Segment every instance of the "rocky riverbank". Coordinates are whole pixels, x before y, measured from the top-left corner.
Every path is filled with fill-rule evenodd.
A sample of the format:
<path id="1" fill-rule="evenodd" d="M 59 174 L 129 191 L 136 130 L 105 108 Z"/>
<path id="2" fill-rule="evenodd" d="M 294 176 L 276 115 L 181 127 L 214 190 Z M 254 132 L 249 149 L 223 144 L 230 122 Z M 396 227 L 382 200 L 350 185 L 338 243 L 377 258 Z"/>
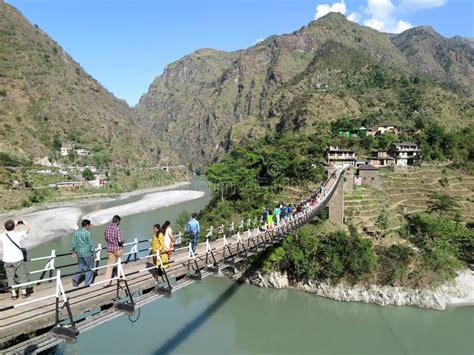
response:
<path id="1" fill-rule="evenodd" d="M 269 287 L 279 289 L 291 287 L 303 291 L 316 295 L 340 301 L 369 303 L 381 305 L 390 305 L 411 306 L 430 309 L 440 310 L 444 310 L 449 306 L 469 305 L 474 307 L 474 272 L 470 270 L 465 270 L 460 273 L 453 282 L 434 289 L 413 289 L 402 287 L 398 287 L 374 285 L 353 285 L 343 284 L 332 285 L 328 283 L 304 282 L 292 282 L 285 272 L 273 272 L 270 274 L 265 274 L 259 271 L 254 272 L 247 276 L 243 277 L 241 271 L 236 270 L 236 272 L 230 275 L 233 279 L 261 287 Z"/>

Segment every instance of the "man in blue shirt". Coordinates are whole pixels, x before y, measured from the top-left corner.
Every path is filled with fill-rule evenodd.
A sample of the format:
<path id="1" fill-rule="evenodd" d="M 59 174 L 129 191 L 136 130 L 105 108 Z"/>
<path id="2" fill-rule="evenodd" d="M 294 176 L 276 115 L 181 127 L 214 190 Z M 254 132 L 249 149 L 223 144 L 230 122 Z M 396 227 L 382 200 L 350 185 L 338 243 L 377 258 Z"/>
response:
<path id="1" fill-rule="evenodd" d="M 197 245 L 199 241 L 200 225 L 196 218 L 197 218 L 197 214 L 193 212 L 192 217 L 188 222 L 188 224 L 187 228 L 191 238 L 192 248 L 193 253 L 195 253 Z"/>

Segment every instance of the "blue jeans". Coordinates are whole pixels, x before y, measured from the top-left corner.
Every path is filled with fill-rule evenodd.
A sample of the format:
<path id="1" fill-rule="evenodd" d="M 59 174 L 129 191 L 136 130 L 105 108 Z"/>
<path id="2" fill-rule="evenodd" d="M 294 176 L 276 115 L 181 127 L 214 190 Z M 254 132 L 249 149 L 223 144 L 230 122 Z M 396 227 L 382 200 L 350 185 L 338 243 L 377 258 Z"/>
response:
<path id="1" fill-rule="evenodd" d="M 192 251 L 195 252 L 196 250 L 196 248 L 199 242 L 199 232 L 195 233 L 190 233 L 191 240 L 192 246 Z"/>
<path id="2" fill-rule="evenodd" d="M 94 256 L 92 255 L 90 256 L 82 257 L 78 257 L 78 272 L 81 271 L 90 270 L 93 268 Z M 88 271 L 86 272 L 85 273 L 85 286 L 89 286 L 92 283 L 93 279 L 93 271 Z M 83 273 L 77 273 L 72 277 L 73 282 L 78 283 Z"/>

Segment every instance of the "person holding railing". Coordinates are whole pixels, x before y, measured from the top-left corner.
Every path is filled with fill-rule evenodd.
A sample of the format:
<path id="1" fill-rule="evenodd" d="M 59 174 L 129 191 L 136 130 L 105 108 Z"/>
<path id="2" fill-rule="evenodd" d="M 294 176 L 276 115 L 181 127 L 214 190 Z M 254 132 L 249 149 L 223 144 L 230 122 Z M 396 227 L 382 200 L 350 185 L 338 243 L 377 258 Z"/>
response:
<path id="1" fill-rule="evenodd" d="M 78 272 L 72 277 L 72 283 L 74 287 L 78 286 L 80 279 L 85 272 L 84 286 L 89 287 L 93 280 L 93 271 L 92 271 L 94 259 L 94 248 L 90 231 L 91 224 L 90 220 L 84 219 L 81 223 L 81 229 L 74 233 L 71 247 L 72 255 L 78 259 Z"/>
<path id="2" fill-rule="evenodd" d="M 108 283 L 105 283 L 104 288 L 112 285 L 111 279 L 114 266 L 117 262 L 118 258 L 122 257 L 124 253 L 123 246 L 124 242 L 122 238 L 121 230 L 119 226 L 121 221 L 121 216 L 115 215 L 112 220 L 112 223 L 108 226 L 106 228 L 104 232 L 105 241 L 107 242 L 108 264 L 107 270 L 105 276 L 105 280 L 110 280 Z"/>
<path id="3" fill-rule="evenodd" d="M 0 240 L 3 246 L 3 258 L 4 266 L 7 278 L 8 286 L 12 287 L 17 284 L 23 284 L 29 282 L 28 274 L 26 266 L 26 250 L 21 247 L 21 243 L 26 237 L 30 230 L 29 225 L 23 221 L 19 221 L 16 223 L 12 220 L 7 220 L 4 225 L 5 229 L 4 233 L 0 234 Z M 28 297 L 28 293 L 26 288 L 21 288 L 20 291 L 22 298 Z M 17 299 L 18 295 L 16 289 L 11 289 L 11 299 Z M 21 225 L 24 225 L 24 231 L 15 230 Z M 15 282 L 16 279 L 18 283 Z"/>

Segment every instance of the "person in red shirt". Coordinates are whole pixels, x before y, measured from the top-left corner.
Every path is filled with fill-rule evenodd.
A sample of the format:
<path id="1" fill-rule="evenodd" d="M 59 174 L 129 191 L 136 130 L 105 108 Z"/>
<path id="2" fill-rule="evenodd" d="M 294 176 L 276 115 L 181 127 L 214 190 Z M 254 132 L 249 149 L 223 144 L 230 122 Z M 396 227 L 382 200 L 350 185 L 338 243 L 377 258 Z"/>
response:
<path id="1" fill-rule="evenodd" d="M 124 242 L 123 242 L 121 230 L 119 226 L 121 221 L 121 216 L 115 215 L 112 220 L 112 223 L 108 226 L 106 228 L 104 232 L 105 241 L 107 242 L 108 264 L 107 270 L 105 276 L 105 280 L 110 280 L 112 277 L 113 265 L 117 263 L 117 259 L 122 257 L 124 253 L 123 246 Z M 107 282 L 109 283 L 105 283 L 104 287 L 111 286 L 112 281 Z"/>

